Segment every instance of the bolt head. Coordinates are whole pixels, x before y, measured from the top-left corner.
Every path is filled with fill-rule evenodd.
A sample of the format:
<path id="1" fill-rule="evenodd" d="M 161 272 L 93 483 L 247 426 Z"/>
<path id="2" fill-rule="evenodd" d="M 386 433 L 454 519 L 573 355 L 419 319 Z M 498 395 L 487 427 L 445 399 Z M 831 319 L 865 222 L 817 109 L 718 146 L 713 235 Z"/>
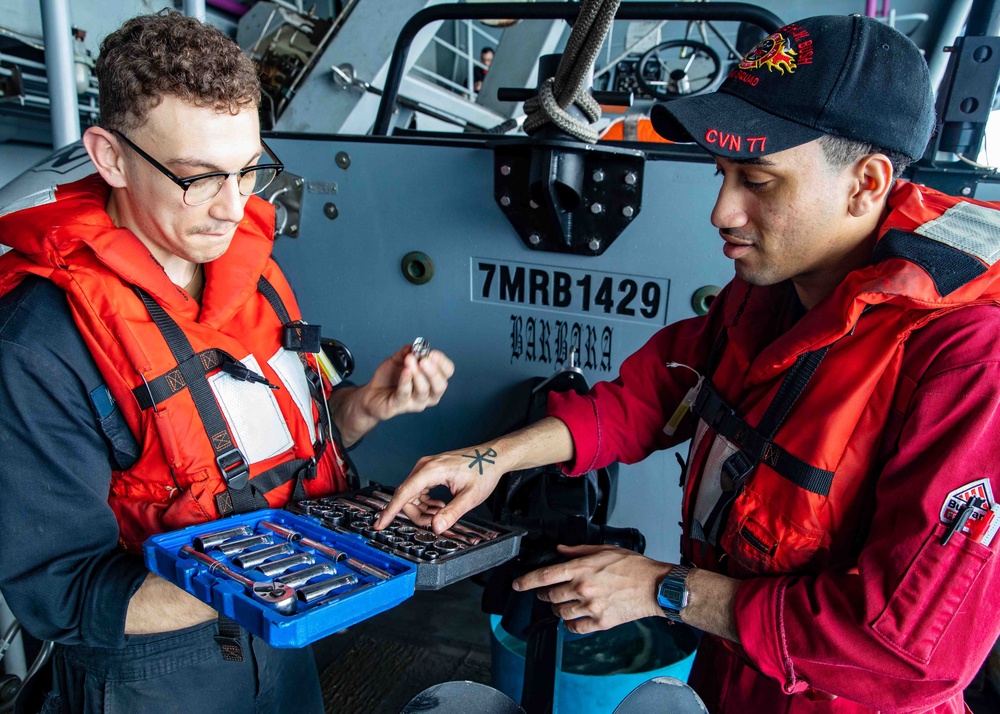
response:
<path id="1" fill-rule="evenodd" d="M 592 177 L 593 181 L 600 182 L 604 180 L 605 176 L 603 170 L 598 169 L 593 172 Z"/>
<path id="2" fill-rule="evenodd" d="M 634 210 L 632 206 L 625 206 L 622 210 L 622 215 L 627 218 L 631 218 L 634 214 Z"/>
<path id="3" fill-rule="evenodd" d="M 511 202 L 510 196 L 504 195 L 500 197 L 500 204 L 505 207 L 506 207 L 510 206 Z"/>
<path id="4" fill-rule="evenodd" d="M 298 228 L 297 224 L 291 224 L 288 229 L 290 233 L 294 233 L 297 232 Z"/>
<path id="5" fill-rule="evenodd" d="M 588 246 L 590 250 L 595 252 L 599 250 L 601 246 L 600 240 L 595 238 L 589 241 Z"/>
<path id="6" fill-rule="evenodd" d="M 624 177 L 624 181 L 626 185 L 635 185 L 637 181 L 637 175 L 633 172 L 627 172 Z"/>
<path id="7" fill-rule="evenodd" d="M 505 176 L 506 176 L 510 175 L 511 171 L 512 170 L 510 165 L 504 165 L 500 166 L 500 173 Z"/>
<path id="8" fill-rule="evenodd" d="M 541 243 L 541 236 L 536 233 L 530 234 L 528 239 L 530 244 L 536 246 Z"/>
<path id="9" fill-rule="evenodd" d="M 965 196 L 967 196 L 971 195 L 972 191 L 971 187 L 966 186 L 961 189 L 961 194 Z"/>
<path id="10" fill-rule="evenodd" d="M 594 202 L 596 203 L 591 204 L 591 212 L 596 215 L 602 213 L 604 209 L 603 205 L 600 203 Z"/>

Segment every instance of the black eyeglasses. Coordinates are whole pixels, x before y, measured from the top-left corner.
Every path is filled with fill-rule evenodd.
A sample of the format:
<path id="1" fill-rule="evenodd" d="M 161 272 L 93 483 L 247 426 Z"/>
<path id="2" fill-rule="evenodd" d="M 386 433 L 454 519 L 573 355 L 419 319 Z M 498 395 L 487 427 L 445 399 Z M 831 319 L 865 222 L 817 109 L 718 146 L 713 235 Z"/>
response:
<path id="1" fill-rule="evenodd" d="M 285 167 L 263 140 L 261 144 L 272 163 L 258 164 L 232 172 L 211 172 L 183 178 L 177 176 L 116 129 L 111 132 L 184 191 L 183 198 L 185 205 L 196 206 L 209 202 L 219 194 L 229 177 L 236 176 L 240 194 L 244 196 L 248 196 L 261 193 Z"/>

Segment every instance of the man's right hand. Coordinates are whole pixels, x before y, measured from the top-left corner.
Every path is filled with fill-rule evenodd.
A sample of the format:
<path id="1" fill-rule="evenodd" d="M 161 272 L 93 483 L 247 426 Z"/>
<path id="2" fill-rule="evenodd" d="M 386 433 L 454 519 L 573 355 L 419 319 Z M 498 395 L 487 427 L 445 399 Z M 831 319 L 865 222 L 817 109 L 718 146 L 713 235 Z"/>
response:
<path id="1" fill-rule="evenodd" d="M 496 447 L 488 443 L 473 447 L 452 451 L 420 459 L 407 479 L 397 488 L 393 497 L 375 523 L 375 529 L 380 530 L 390 523 L 402 509 L 418 526 L 431 526 L 434 532 L 439 534 L 448 529 L 466 513 L 481 503 L 492 493 L 503 474 L 508 471 Z M 432 500 L 428 495 L 431 487 L 446 485 L 454 496 L 450 503 L 442 506 L 441 502 Z"/>
<path id="2" fill-rule="evenodd" d="M 507 472 L 554 463 L 570 461 L 574 455 L 574 446 L 571 433 L 565 423 L 555 417 L 547 417 L 529 426 L 490 442 L 421 459 L 407 478 L 397 489 L 392 499 L 380 515 L 374 526 L 378 531 L 390 523 L 402 509 L 417 525 L 430 526 L 438 535 L 451 527 L 467 512 L 484 501 L 495 488 L 501 477 Z M 447 486 L 455 497 L 445 506 L 429 497 L 430 489 L 442 485 Z"/>

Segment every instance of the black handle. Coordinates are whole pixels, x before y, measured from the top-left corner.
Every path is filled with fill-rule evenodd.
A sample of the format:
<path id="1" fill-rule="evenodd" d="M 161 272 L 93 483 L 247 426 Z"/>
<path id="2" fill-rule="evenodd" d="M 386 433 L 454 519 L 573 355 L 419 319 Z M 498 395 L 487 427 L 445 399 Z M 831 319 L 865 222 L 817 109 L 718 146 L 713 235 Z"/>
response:
<path id="1" fill-rule="evenodd" d="M 592 95 L 597 102 L 602 105 L 629 107 L 633 105 L 634 94 L 630 92 L 600 91 L 593 91 Z M 516 88 L 508 87 L 497 89 L 497 100 L 504 102 L 525 102 L 536 94 L 536 90 L 528 88 Z"/>
<path id="2" fill-rule="evenodd" d="M 449 4 L 434 5 L 418 12 L 404 25 L 394 47 L 392 57 L 372 134 L 378 136 L 387 136 L 403 75 L 405 59 L 414 38 L 423 27 L 432 22 L 446 20 L 467 19 L 476 20 L 502 18 L 519 19 L 561 19 L 571 22 L 577 18 L 580 4 L 569 2 L 539 2 L 535 3 L 501 3 Z M 750 4 L 733 2 L 694 3 L 690 2 L 644 2 L 623 2 L 616 14 L 617 20 L 739 21 L 756 25 L 770 34 L 778 30 L 784 23 L 772 12 Z"/>

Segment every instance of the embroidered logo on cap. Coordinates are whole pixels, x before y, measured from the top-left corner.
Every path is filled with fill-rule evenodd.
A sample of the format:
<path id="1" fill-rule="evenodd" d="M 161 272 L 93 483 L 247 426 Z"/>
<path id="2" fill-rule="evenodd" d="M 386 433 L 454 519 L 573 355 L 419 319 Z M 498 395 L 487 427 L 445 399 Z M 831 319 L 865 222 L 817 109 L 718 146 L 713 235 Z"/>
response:
<path id="1" fill-rule="evenodd" d="M 946 525 L 950 525 L 973 496 L 984 500 L 981 507 L 974 509 L 967 524 L 963 529 L 963 533 L 970 533 L 970 523 L 984 518 L 995 503 L 990 482 L 986 477 L 965 485 L 949 493 L 946 498 L 940 513 L 940 521 Z"/>
<path id="2" fill-rule="evenodd" d="M 733 134 L 714 128 L 709 128 L 706 133 L 705 137 L 705 141 L 710 144 L 717 145 L 722 148 L 728 150 L 738 152 L 742 151 L 744 145 L 749 153 L 764 153 L 767 137 L 765 136 L 744 136 Z"/>
<path id="3" fill-rule="evenodd" d="M 756 45 L 743 59 L 739 64 L 740 68 L 746 70 L 755 70 L 765 65 L 769 71 L 778 70 L 781 74 L 794 73 L 797 67 L 796 57 L 798 53 L 789 46 L 788 40 L 779 32 L 767 37 Z"/>

